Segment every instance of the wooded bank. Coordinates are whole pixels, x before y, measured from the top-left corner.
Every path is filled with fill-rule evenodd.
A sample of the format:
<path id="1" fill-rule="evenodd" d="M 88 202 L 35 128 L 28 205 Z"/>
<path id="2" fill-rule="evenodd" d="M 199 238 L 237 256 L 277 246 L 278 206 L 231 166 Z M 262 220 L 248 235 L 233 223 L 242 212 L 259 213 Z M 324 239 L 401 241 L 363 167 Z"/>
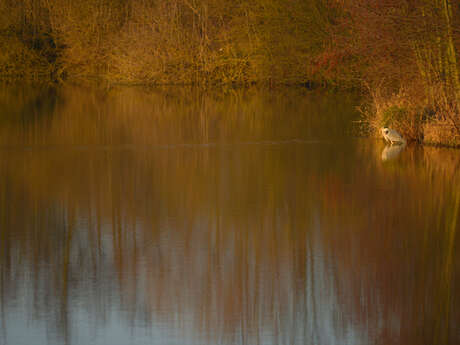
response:
<path id="1" fill-rule="evenodd" d="M 114 83 L 141 84 L 247 84 L 251 83 L 320 85 L 344 88 L 354 87 L 366 90 L 371 99 L 363 109 L 370 132 L 384 124 L 400 130 L 409 140 L 460 146 L 460 90 L 458 53 L 460 46 L 460 3 L 450 0 L 257 0 L 249 2 L 240 0 L 78 0 L 3 0 L 0 4 L 0 79 L 55 80 L 53 81 L 96 79 Z"/>

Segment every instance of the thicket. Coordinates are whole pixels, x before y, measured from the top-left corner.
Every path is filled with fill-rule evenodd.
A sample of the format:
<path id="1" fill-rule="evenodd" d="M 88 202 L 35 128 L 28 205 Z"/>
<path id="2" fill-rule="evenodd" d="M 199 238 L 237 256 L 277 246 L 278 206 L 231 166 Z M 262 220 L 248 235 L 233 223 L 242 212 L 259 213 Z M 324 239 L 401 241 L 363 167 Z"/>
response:
<path id="1" fill-rule="evenodd" d="M 458 53 L 460 45 L 460 3 L 451 0 L 164 0 L 1 0 L 0 5 L 0 79 L 96 79 L 119 83 L 156 84 L 242 84 L 255 83 L 316 84 L 367 89 L 372 100 L 364 110 L 370 130 L 386 125 L 394 127 L 409 139 L 460 145 L 460 88 L 458 64 Z"/>
<path id="2" fill-rule="evenodd" d="M 249 2 L 240 0 L 82 0 L 78 1 L 60 0 L 1 0 L 0 30 L 2 75 L 34 78 L 49 74 L 54 78 L 100 78 L 115 82 L 134 83 L 250 83 L 255 81 L 298 83 L 311 81 L 313 75 L 314 58 L 322 51 L 328 35 L 327 31 L 330 16 L 335 14 L 324 1 L 311 1 L 257 0 Z"/>
<path id="3" fill-rule="evenodd" d="M 460 90 L 458 60 L 458 53 L 460 45 L 460 3 L 448 0 L 353 0 L 348 6 L 351 20 L 343 24 L 351 31 L 341 36 L 344 49 L 352 49 L 349 55 L 359 57 L 358 64 L 351 68 L 361 72 L 360 79 L 367 88 L 372 99 L 371 105 L 364 109 L 370 129 L 374 131 L 382 126 L 390 126 L 397 129 L 410 140 L 455 146 L 460 146 Z"/>

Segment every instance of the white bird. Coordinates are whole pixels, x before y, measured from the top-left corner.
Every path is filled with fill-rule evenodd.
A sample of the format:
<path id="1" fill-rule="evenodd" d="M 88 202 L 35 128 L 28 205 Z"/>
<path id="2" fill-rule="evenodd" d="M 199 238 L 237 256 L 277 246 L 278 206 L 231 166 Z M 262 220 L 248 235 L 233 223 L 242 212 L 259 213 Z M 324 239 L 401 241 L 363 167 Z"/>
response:
<path id="1" fill-rule="evenodd" d="M 395 143 L 399 143 L 404 145 L 406 144 L 406 140 L 395 130 L 391 129 L 387 127 L 384 127 L 380 129 L 383 136 L 386 141 L 391 143 L 391 144 Z"/>

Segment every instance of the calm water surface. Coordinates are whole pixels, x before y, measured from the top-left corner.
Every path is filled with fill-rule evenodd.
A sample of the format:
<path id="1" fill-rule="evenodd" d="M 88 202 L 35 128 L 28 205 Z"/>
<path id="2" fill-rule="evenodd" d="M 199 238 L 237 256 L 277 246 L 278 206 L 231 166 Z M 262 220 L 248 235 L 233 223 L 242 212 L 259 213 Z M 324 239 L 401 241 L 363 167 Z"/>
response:
<path id="1" fill-rule="evenodd" d="M 32 88 L 0 86 L 0 344 L 108 344 L 402 344 L 460 344 L 460 214 L 460 151 L 426 147 L 386 148 L 381 140 L 354 138 L 350 129 L 357 118 L 355 97 L 294 89 L 273 91 L 251 90 L 204 92 L 192 89 L 149 90 L 134 88 L 88 89 L 74 87 Z"/>

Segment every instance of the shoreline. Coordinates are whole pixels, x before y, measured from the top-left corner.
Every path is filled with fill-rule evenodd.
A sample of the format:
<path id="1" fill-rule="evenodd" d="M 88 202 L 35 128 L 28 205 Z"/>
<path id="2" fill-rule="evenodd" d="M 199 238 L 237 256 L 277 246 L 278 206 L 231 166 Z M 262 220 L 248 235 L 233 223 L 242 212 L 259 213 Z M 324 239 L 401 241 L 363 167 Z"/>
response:
<path id="1" fill-rule="evenodd" d="M 286 88 L 302 89 L 308 92 L 344 92 L 358 95 L 364 99 L 357 107 L 358 110 L 361 114 L 361 118 L 358 122 L 360 128 L 356 130 L 359 136 L 380 139 L 380 127 L 375 124 L 381 122 L 381 114 L 382 110 L 375 110 L 375 100 L 372 100 L 372 96 L 364 88 L 354 87 L 342 88 L 334 85 L 330 86 L 311 81 L 299 83 L 275 82 L 268 83 L 264 81 L 256 81 L 249 83 L 202 83 L 198 82 L 192 83 L 149 83 L 137 81 L 138 82 L 112 82 L 106 79 L 94 77 L 95 78 L 68 78 L 60 80 L 44 79 L 39 79 L 31 80 L 19 78 L 5 80 L 0 78 L 0 85 L 26 85 L 30 86 L 41 85 L 45 85 L 53 87 L 58 87 L 67 85 L 80 87 L 113 88 L 121 87 L 122 88 L 129 87 L 150 89 L 189 88 L 195 88 L 202 91 L 215 90 L 247 89 L 254 88 L 272 90 L 274 91 Z M 420 140 L 415 140 L 403 135 L 409 144 L 413 144 L 431 147 L 438 147 L 460 149 L 460 136 L 444 136 L 444 140 L 425 140 L 423 131 L 447 125 L 433 122 L 426 122 L 421 124 L 418 129 L 420 133 L 418 133 Z M 405 125 L 405 119 L 400 119 L 396 127 L 400 130 L 400 127 Z M 450 130 L 454 127 L 450 125 Z"/>

